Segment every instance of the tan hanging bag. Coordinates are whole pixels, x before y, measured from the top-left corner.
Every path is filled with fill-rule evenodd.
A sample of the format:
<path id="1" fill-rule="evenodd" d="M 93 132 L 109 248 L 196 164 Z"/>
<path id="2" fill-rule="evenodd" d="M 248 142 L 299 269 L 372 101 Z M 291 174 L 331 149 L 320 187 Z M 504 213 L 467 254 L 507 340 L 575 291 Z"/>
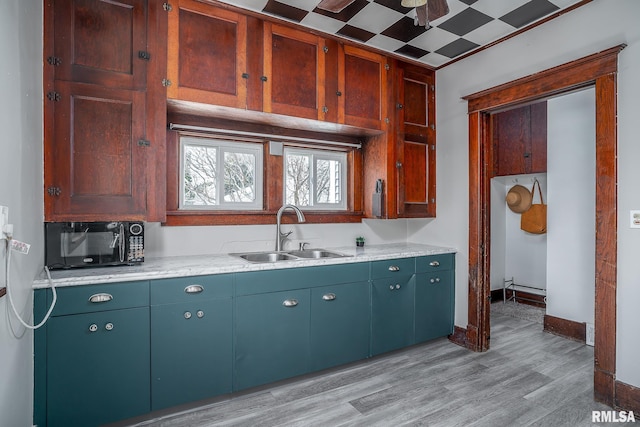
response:
<path id="1" fill-rule="evenodd" d="M 547 205 L 544 204 L 540 185 L 537 179 L 535 179 L 531 192 L 532 200 L 535 196 L 535 188 L 537 183 L 540 200 L 540 204 L 532 203 L 529 209 L 521 214 L 521 229 L 529 233 L 536 234 L 544 234 L 547 230 Z"/>

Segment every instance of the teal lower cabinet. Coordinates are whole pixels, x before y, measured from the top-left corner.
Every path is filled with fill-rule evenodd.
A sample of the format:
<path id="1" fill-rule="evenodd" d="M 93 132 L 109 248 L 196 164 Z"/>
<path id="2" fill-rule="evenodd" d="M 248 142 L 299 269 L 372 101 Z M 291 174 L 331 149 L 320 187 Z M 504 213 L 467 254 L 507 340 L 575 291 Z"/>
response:
<path id="1" fill-rule="evenodd" d="M 56 427 L 80 426 L 88 427 L 101 425 L 150 412 L 150 371 L 149 294 L 148 281 L 58 288 L 58 302 L 45 326 L 37 330 L 34 337 L 35 354 L 34 361 L 34 425 Z M 34 317 L 41 320 L 52 299 L 50 290 L 37 290 L 34 302 Z"/>
<path id="2" fill-rule="evenodd" d="M 47 323 L 47 350 L 46 415 L 48 427 L 96 426 L 146 413 L 150 411 L 149 344 L 149 308 L 145 307 L 56 317 L 52 317 Z"/>
<path id="3" fill-rule="evenodd" d="M 417 343 L 448 335 L 453 332 L 454 322 L 454 254 L 444 254 L 435 256 L 417 258 L 415 316 L 415 342 Z"/>
<path id="4" fill-rule="evenodd" d="M 311 311 L 310 338 L 311 370 L 319 370 L 347 363 L 366 358 L 369 354 L 370 317 L 370 289 L 368 281 L 320 287 L 311 289 Z"/>
<path id="5" fill-rule="evenodd" d="M 375 355 L 409 346 L 414 343 L 414 307 L 415 275 L 404 275 L 391 278 L 376 279 L 372 281 L 371 332 L 371 354 Z"/>
<path id="6" fill-rule="evenodd" d="M 309 288 L 241 296 L 236 296 L 235 331 L 235 390 L 240 390 L 295 376 L 309 372 L 309 357 L 310 293 Z"/>
<path id="7" fill-rule="evenodd" d="M 151 345 L 152 411 L 232 392 L 232 279 L 230 275 L 211 276 L 151 281 Z"/>

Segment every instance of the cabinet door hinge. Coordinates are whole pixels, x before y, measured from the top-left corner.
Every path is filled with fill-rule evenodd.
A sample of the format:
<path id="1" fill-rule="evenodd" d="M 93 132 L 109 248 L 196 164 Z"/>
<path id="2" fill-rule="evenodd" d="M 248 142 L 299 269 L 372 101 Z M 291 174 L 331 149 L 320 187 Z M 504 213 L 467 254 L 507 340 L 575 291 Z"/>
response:
<path id="1" fill-rule="evenodd" d="M 145 51 L 139 51 L 138 54 L 138 58 L 140 59 L 149 61 L 150 59 L 150 53 Z"/>
<path id="2" fill-rule="evenodd" d="M 433 124 L 430 125 L 431 130 L 434 130 L 435 132 L 435 125 Z"/>
<path id="3" fill-rule="evenodd" d="M 163 10 L 164 10 L 168 12 L 172 11 L 172 7 L 170 3 L 166 2 L 162 4 Z"/>
<path id="4" fill-rule="evenodd" d="M 61 193 L 61 189 L 58 187 L 48 187 L 47 189 L 47 193 L 51 196 L 59 196 Z"/>
<path id="5" fill-rule="evenodd" d="M 326 112 L 327 114 L 329 110 L 327 106 L 323 106 L 322 108 L 322 112 L 326 114 Z"/>
<path id="6" fill-rule="evenodd" d="M 431 144 L 430 146 L 432 151 L 435 151 L 435 144 Z"/>
<path id="7" fill-rule="evenodd" d="M 242 73 L 241 77 L 244 79 L 248 79 L 249 78 L 249 74 L 247 73 Z"/>
<path id="8" fill-rule="evenodd" d="M 143 147 L 149 147 L 150 145 L 150 141 L 142 139 L 141 139 L 137 141 L 137 145 Z"/>
<path id="9" fill-rule="evenodd" d="M 59 66 L 62 64 L 62 60 L 58 57 L 53 56 L 49 56 L 47 59 L 47 61 L 50 65 L 55 66 Z"/>
<path id="10" fill-rule="evenodd" d="M 323 51 L 325 54 L 329 52 L 329 48 L 326 46 L 324 46 L 323 49 Z"/>
<path id="11" fill-rule="evenodd" d="M 165 78 L 166 79 L 162 79 L 162 83 L 161 81 L 162 86 L 167 87 L 171 85 L 173 83 L 170 80 Z"/>
<path id="12" fill-rule="evenodd" d="M 50 101 L 54 101 L 56 102 L 61 100 L 61 96 L 60 93 L 53 91 L 47 93 L 47 97 Z"/>
<path id="13" fill-rule="evenodd" d="M 435 91 L 435 86 L 433 85 L 431 85 L 430 88 L 431 91 Z"/>

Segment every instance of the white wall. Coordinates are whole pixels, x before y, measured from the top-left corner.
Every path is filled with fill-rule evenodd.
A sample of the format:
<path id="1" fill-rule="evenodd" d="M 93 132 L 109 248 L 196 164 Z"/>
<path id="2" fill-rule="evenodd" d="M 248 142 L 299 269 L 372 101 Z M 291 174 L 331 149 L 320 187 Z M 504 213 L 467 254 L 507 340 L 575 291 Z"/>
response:
<path id="1" fill-rule="evenodd" d="M 0 0 L 0 95 L 0 127 L 2 134 L 0 141 L 0 204 L 10 208 L 9 221 L 15 225 L 14 234 L 16 239 L 30 243 L 32 248 L 28 255 L 13 255 L 11 269 L 11 282 L 16 305 L 25 318 L 32 312 L 31 284 L 42 265 L 43 256 L 42 153 L 42 40 L 42 1 Z M 32 386 L 33 382 L 32 333 L 26 332 L 10 312 L 6 295 L 0 301 L 0 426 L 32 426 Z M 0 253 L 0 286 L 4 286 L 5 276 L 5 250 L 3 244 Z"/>
<path id="2" fill-rule="evenodd" d="M 511 187 L 518 184 L 531 190 L 534 178 L 538 179 L 541 187 L 545 203 L 547 203 L 547 181 L 546 174 L 535 174 L 493 178 L 491 182 L 491 290 L 502 289 L 504 279 L 514 278 L 516 284 L 545 289 L 547 282 L 547 234 L 538 235 L 524 232 L 520 228 L 521 214 L 515 213 L 509 209 L 505 201 L 506 195 Z M 540 203 L 537 188 L 534 203 Z M 537 293 L 542 292 L 530 289 L 526 292 Z"/>
<path id="3" fill-rule="evenodd" d="M 548 100 L 548 130 L 547 134 L 548 156 L 548 202 L 547 279 L 548 288 L 547 299 L 547 314 L 557 317 L 578 322 L 594 323 L 595 278 L 595 89 L 591 88 L 579 92 Z"/>
<path id="4" fill-rule="evenodd" d="M 427 241 L 457 248 L 455 324 L 462 327 L 467 326 L 468 264 L 468 129 L 467 104 L 461 97 L 625 43 L 627 47 L 619 55 L 618 92 L 618 249 L 617 380 L 640 387 L 640 366 L 637 362 L 640 351 L 640 342 L 637 338 L 637 326 L 640 322 L 640 311 L 636 309 L 640 297 L 640 265 L 637 255 L 640 251 L 640 230 L 628 228 L 629 209 L 640 209 L 640 193 L 637 186 L 637 160 L 640 156 L 640 146 L 637 142 L 637 123 L 640 111 L 637 100 L 640 87 L 640 27 L 637 22 L 640 11 L 640 0 L 599 0 L 585 5 L 522 34 L 437 71 L 436 77 L 437 181 L 438 217 L 429 223 L 409 222 L 409 241 Z"/>
<path id="5" fill-rule="evenodd" d="M 250 251 L 274 250 L 276 233 L 276 225 L 234 226 L 203 226 L 163 227 L 158 223 L 148 223 L 145 230 L 145 257 L 200 255 Z M 281 229 L 285 232 L 293 229 L 293 233 L 285 244 L 285 249 L 297 249 L 299 242 L 309 242 L 311 247 L 324 247 L 355 246 L 355 237 L 364 236 L 367 244 L 375 244 L 405 242 L 407 238 L 407 220 L 364 220 L 363 223 L 345 224 L 283 224 Z M 295 218 L 295 214 L 286 211 L 285 215 Z"/>

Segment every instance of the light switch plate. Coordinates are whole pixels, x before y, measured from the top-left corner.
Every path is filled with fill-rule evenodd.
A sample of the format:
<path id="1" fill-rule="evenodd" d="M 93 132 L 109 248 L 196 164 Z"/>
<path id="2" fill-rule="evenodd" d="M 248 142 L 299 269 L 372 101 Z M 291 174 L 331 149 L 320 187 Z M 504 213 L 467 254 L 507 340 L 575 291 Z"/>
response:
<path id="1" fill-rule="evenodd" d="M 630 213 L 630 228 L 640 228 L 640 210 L 631 210 Z"/>

